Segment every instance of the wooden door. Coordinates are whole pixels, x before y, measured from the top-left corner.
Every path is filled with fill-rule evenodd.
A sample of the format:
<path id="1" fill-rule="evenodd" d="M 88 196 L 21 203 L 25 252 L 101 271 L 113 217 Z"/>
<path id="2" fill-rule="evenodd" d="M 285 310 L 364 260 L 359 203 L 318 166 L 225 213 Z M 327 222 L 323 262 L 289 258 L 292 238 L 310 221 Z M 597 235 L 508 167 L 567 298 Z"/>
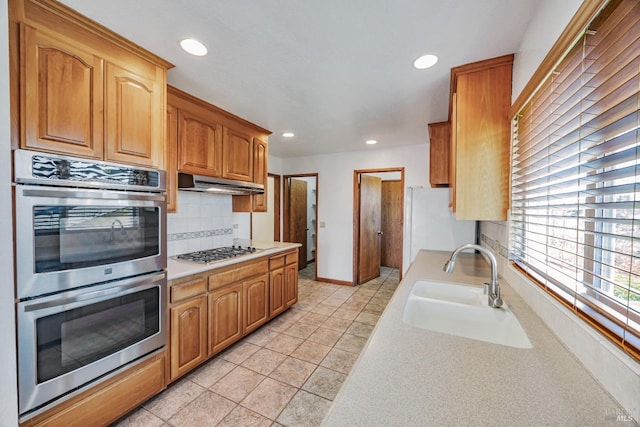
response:
<path id="1" fill-rule="evenodd" d="M 182 109 L 178 109 L 178 171 L 188 173 L 216 177 L 222 177 L 222 147 L 223 126 L 210 118 Z"/>
<path id="2" fill-rule="evenodd" d="M 268 147 L 266 142 L 256 138 L 253 138 L 253 158 L 254 166 L 253 175 L 255 183 L 264 184 L 264 194 L 256 194 L 252 196 L 252 212 L 267 212 L 268 202 Z"/>
<path id="3" fill-rule="evenodd" d="M 108 160 L 150 167 L 164 168 L 164 160 L 165 142 L 163 125 L 165 112 L 163 89 L 153 76 L 142 76 L 117 65 L 108 63 L 106 69 L 106 149 L 105 158 Z"/>
<path id="4" fill-rule="evenodd" d="M 223 143 L 223 178 L 252 182 L 253 180 L 253 147 L 252 136 L 248 134 L 238 130 L 230 128 L 226 128 Z"/>
<path id="5" fill-rule="evenodd" d="M 359 256 L 358 283 L 361 284 L 366 282 L 379 276 L 380 272 L 381 252 L 380 248 L 381 226 L 381 178 L 364 174 L 360 174 L 360 199 L 359 226 Z"/>
<path id="6" fill-rule="evenodd" d="M 208 324 L 209 338 L 209 355 L 212 355 L 225 348 L 243 335 L 242 302 L 242 295 L 243 289 L 242 282 L 238 284 L 226 287 L 211 293 L 208 297 L 208 316 L 209 320 Z"/>
<path id="7" fill-rule="evenodd" d="M 294 243 L 299 243 L 302 245 L 299 249 L 298 256 L 298 268 L 303 270 L 307 265 L 307 240 L 308 236 L 307 217 L 307 182 L 302 180 L 294 179 L 290 179 L 289 184 L 289 240 Z"/>
<path id="8" fill-rule="evenodd" d="M 206 334 L 207 308 L 207 304 L 206 295 L 180 304 L 170 309 L 171 333 L 170 349 L 171 355 L 171 371 L 170 375 L 172 380 L 191 370 L 207 358 Z"/>
<path id="9" fill-rule="evenodd" d="M 24 66 L 22 88 L 25 94 L 20 98 L 23 105 L 21 148 L 26 148 L 99 159 L 103 159 L 103 60 L 83 49 L 81 44 L 66 42 L 39 30 L 24 25 L 22 53 Z"/>
<path id="10" fill-rule="evenodd" d="M 243 283 L 243 301 L 244 325 L 245 335 L 267 322 L 269 315 L 269 275 L 265 274 L 256 278 Z"/>
<path id="11" fill-rule="evenodd" d="M 382 181 L 381 186 L 381 229 L 383 233 L 381 236 L 381 265 L 393 268 L 400 268 L 402 255 L 401 245 L 402 241 L 403 206 L 402 193 L 402 181 L 396 180 L 394 181 Z"/>

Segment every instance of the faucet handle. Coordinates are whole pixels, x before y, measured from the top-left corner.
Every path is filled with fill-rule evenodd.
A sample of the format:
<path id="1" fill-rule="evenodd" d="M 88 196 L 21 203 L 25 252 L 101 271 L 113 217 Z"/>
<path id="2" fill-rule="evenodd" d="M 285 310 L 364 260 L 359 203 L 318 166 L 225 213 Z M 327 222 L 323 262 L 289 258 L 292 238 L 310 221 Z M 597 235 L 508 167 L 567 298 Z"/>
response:
<path id="1" fill-rule="evenodd" d="M 485 282 L 483 285 L 483 294 L 488 295 L 489 293 L 490 285 L 491 287 L 490 283 Z"/>

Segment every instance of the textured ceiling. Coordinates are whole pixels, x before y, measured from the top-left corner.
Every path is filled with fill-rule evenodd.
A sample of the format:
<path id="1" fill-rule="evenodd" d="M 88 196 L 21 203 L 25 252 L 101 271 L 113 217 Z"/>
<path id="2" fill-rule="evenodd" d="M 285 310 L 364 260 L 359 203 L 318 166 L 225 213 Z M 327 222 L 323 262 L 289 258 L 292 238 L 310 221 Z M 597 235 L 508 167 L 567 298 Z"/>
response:
<path id="1" fill-rule="evenodd" d="M 279 157 L 292 157 L 425 143 L 428 139 L 426 123 L 447 120 L 450 67 L 515 52 L 539 0 L 247 0 L 112 0 L 108 1 L 62 0 L 62 2 L 176 65 L 168 74 L 168 83 L 272 131 L 269 147 L 270 153 Z M 210 48 L 207 57 L 194 57 L 182 52 L 177 43 L 185 37 L 196 37 Z M 415 70 L 411 61 L 425 53 L 436 53 L 441 59 L 433 69 Z M 296 133 L 295 139 L 285 140 L 280 134 L 288 129 Z M 371 147 L 363 144 L 366 139 L 377 139 L 378 145 Z"/>

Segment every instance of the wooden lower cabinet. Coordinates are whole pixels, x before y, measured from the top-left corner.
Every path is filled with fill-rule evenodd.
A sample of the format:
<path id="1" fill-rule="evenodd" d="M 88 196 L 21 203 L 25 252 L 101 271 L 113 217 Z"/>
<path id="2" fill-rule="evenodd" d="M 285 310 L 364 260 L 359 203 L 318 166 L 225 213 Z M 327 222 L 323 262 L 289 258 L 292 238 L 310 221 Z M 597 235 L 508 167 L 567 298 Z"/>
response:
<path id="1" fill-rule="evenodd" d="M 298 250 L 296 250 L 270 258 L 270 317 L 278 315 L 297 302 L 298 292 Z"/>
<path id="2" fill-rule="evenodd" d="M 273 317 L 281 313 L 286 309 L 285 298 L 285 276 L 283 267 L 280 267 L 270 272 L 270 299 L 269 304 L 270 312 L 270 316 Z"/>
<path id="3" fill-rule="evenodd" d="M 171 336 L 171 355 L 170 378 L 174 379 L 189 371 L 207 359 L 207 296 L 203 296 L 184 302 L 170 308 Z"/>
<path id="4" fill-rule="evenodd" d="M 209 355 L 212 355 L 225 348 L 243 336 L 242 311 L 242 304 L 243 284 L 239 283 L 234 285 L 226 287 L 211 293 L 208 297 L 208 301 L 209 319 L 208 323 L 209 335 Z"/>
<path id="5" fill-rule="evenodd" d="M 21 427 L 29 426 L 56 427 L 79 427 L 109 425 L 159 392 L 165 387 L 165 352 L 163 351 L 138 364 L 46 412 L 22 423 Z"/>
<path id="6" fill-rule="evenodd" d="M 295 263 L 285 266 L 284 276 L 285 278 L 285 290 L 284 294 L 285 304 L 287 308 L 291 306 L 297 302 L 298 298 L 298 269 L 297 258 Z"/>
<path id="7" fill-rule="evenodd" d="M 243 283 L 243 302 L 244 324 L 245 334 L 248 334 L 269 320 L 269 274 L 264 275 Z"/>

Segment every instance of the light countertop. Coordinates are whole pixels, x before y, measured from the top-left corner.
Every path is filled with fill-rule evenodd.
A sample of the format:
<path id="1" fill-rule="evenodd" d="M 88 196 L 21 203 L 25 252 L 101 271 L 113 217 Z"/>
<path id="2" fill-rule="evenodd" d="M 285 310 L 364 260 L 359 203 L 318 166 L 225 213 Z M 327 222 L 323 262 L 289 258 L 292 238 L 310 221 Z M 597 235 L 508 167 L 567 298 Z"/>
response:
<path id="1" fill-rule="evenodd" d="M 276 242 L 252 242 L 243 242 L 243 246 L 252 246 L 260 249 L 253 253 L 207 264 L 203 264 L 187 261 L 179 260 L 169 257 L 167 263 L 167 279 L 168 281 L 211 270 L 266 256 L 272 255 L 299 247 L 300 243 Z"/>
<path id="2" fill-rule="evenodd" d="M 453 274 L 445 274 L 441 269 L 451 252 L 421 251 L 403 279 L 381 317 L 360 356 L 337 396 L 324 422 L 325 426 L 359 426 L 500 425 L 543 425 L 584 426 L 621 425 L 616 420 L 616 412 L 621 407 L 593 378 L 504 280 L 500 281 L 503 298 L 519 320 L 533 345 L 533 349 L 520 349 L 419 329 L 403 323 L 401 314 L 414 281 L 427 279 L 481 285 L 490 278 L 490 267 L 479 254 L 463 253 L 458 257 Z"/>

